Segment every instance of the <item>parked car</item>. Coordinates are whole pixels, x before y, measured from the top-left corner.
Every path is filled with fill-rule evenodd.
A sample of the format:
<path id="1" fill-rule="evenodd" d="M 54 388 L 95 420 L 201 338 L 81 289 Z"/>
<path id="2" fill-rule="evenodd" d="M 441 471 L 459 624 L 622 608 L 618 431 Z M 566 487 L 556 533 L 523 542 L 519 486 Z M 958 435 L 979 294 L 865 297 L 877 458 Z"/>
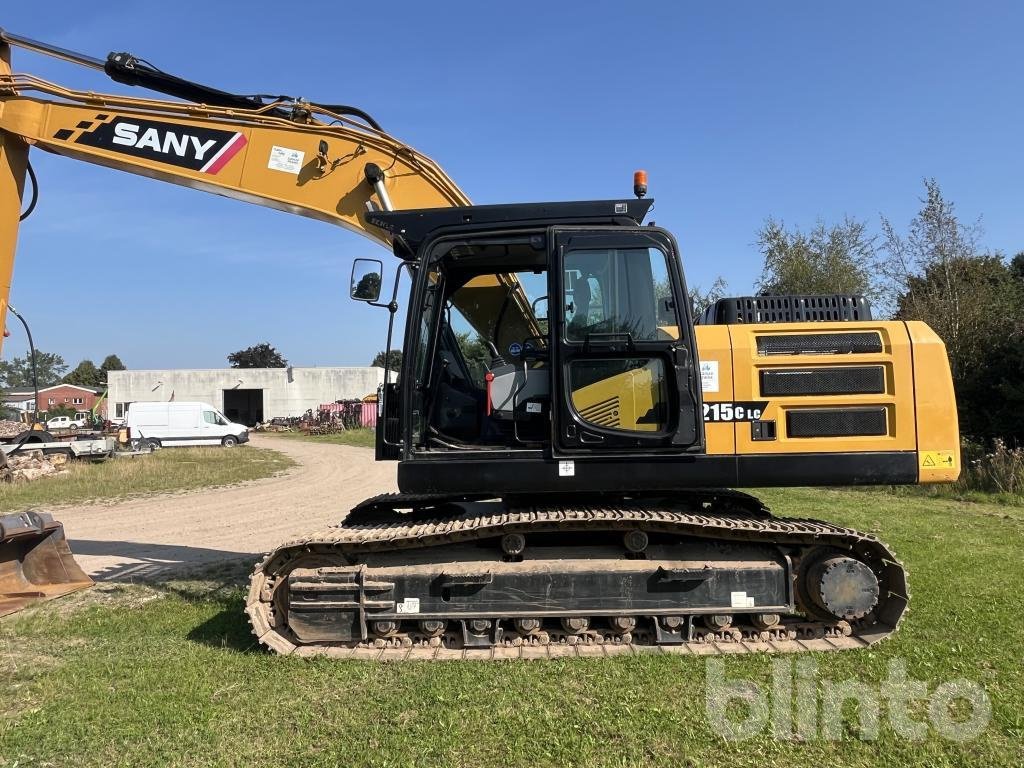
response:
<path id="1" fill-rule="evenodd" d="M 231 447 L 249 440 L 248 427 L 230 421 L 213 406 L 202 402 L 134 402 L 129 406 L 126 422 L 129 442 L 142 450 L 150 450 L 171 446 L 221 445 Z"/>
<path id="2" fill-rule="evenodd" d="M 63 416 L 53 417 L 46 422 L 47 429 L 57 429 L 84 428 L 87 423 L 86 419 L 76 415 L 75 417 Z"/>

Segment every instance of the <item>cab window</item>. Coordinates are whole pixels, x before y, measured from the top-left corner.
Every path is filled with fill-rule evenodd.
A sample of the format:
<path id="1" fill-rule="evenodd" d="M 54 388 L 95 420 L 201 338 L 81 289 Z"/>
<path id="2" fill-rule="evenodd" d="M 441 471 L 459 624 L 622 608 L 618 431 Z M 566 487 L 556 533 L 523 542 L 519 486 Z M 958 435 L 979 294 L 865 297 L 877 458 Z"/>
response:
<path id="1" fill-rule="evenodd" d="M 565 337 L 568 342 L 586 342 L 588 337 L 607 335 L 629 335 L 634 342 L 678 339 L 678 322 L 669 280 L 667 255 L 657 247 L 620 249 L 610 248 L 573 250 L 565 256 Z"/>

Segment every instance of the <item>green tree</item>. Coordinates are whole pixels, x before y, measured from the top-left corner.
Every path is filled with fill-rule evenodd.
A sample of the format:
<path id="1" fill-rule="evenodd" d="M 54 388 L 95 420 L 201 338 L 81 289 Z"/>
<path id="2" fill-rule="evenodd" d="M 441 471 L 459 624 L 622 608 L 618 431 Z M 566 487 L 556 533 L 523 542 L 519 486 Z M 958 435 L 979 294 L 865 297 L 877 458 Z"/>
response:
<path id="1" fill-rule="evenodd" d="M 381 287 L 381 275 L 374 273 L 367 273 L 360 278 L 353 292 L 353 296 L 359 299 L 375 301 L 379 298 Z"/>
<path id="2" fill-rule="evenodd" d="M 492 356 L 487 346 L 477 333 L 464 332 L 456 334 L 457 342 L 474 382 L 480 387 L 484 387 L 484 377 L 489 368 L 490 361 Z"/>
<path id="3" fill-rule="evenodd" d="M 806 234 L 797 228 L 787 229 L 783 222 L 768 218 L 757 234 L 757 242 L 764 259 L 762 274 L 756 284 L 757 291 L 763 295 L 782 294 L 862 294 L 874 300 L 879 294 L 874 275 L 876 260 L 875 237 L 868 234 L 865 223 L 848 217 L 838 224 L 828 225 L 820 221 Z"/>
<path id="4" fill-rule="evenodd" d="M 393 350 L 386 352 L 383 350 L 377 353 L 371 362 L 371 366 L 385 368 L 394 371 L 400 371 L 403 357 L 402 350 Z"/>
<path id="5" fill-rule="evenodd" d="M 266 341 L 250 347 L 230 354 L 226 358 L 232 368 L 282 368 L 287 367 L 288 363 L 276 349 Z"/>
<path id="6" fill-rule="evenodd" d="M 75 368 L 63 378 L 64 383 L 93 388 L 98 388 L 103 386 L 105 381 L 105 377 L 102 371 L 90 360 L 87 359 L 80 362 Z"/>
<path id="7" fill-rule="evenodd" d="M 921 208 L 901 234 L 887 218 L 882 220 L 886 258 L 881 265 L 897 319 L 925 321 L 945 342 L 957 394 L 961 431 L 974 437 L 989 439 L 997 437 L 1024 440 L 1024 390 L 1020 373 L 1024 364 L 1024 314 L 1020 309 L 1024 300 L 1024 256 L 1019 255 L 1007 264 L 1001 255 L 985 251 L 980 244 L 982 232 L 979 222 L 964 225 L 934 179 L 927 179 Z"/>
<path id="8" fill-rule="evenodd" d="M 689 286 L 689 295 L 695 318 L 699 318 L 705 311 L 709 307 L 720 299 L 725 297 L 728 289 L 728 283 L 723 277 L 719 276 L 714 281 L 708 290 L 704 290 L 698 285 Z M 656 295 L 670 295 L 668 290 L 660 291 L 656 287 Z"/>
<path id="9" fill-rule="evenodd" d="M 107 378 L 106 374 L 110 371 L 119 371 L 126 370 L 126 367 L 119 357 L 115 354 L 110 354 L 104 358 L 100 366 L 102 372 L 104 381 L 105 383 Z"/>
<path id="10" fill-rule="evenodd" d="M 979 222 L 965 224 L 961 222 L 951 201 L 946 200 L 935 179 L 926 179 L 922 206 L 902 235 L 887 218 L 882 220 L 886 258 L 881 263 L 887 293 L 891 296 L 896 318 L 924 320 L 945 342 L 956 379 L 971 366 L 977 365 L 994 343 L 1005 336 L 1021 313 L 1015 303 L 1010 271 L 1000 257 L 984 251 L 980 245 L 982 231 Z"/>
<path id="11" fill-rule="evenodd" d="M 0 390 L 30 389 L 33 385 L 31 355 L 27 351 L 24 357 L 16 357 L 9 361 L 0 361 Z M 35 356 L 38 379 L 38 386 L 42 388 L 58 383 L 68 368 L 67 364 L 59 354 L 43 352 L 37 349 Z"/>

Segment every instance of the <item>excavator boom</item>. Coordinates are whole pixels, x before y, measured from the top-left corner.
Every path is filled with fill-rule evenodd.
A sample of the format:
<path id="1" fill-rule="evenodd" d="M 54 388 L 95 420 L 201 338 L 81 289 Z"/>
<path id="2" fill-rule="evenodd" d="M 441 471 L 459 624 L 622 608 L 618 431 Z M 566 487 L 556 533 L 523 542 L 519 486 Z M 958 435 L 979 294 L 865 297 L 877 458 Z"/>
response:
<path id="1" fill-rule="evenodd" d="M 465 206 L 470 200 L 432 160 L 381 130 L 377 122 L 360 110 L 342 105 L 321 106 L 295 100 L 236 96 L 168 75 L 127 54 L 111 54 L 105 62 L 0 30 L 0 222 L 0 332 L 5 327 L 19 224 L 25 199 L 30 147 L 79 160 L 324 221 L 352 230 L 390 248 L 392 236 L 365 221 L 369 209 Z M 93 583 L 72 558 L 61 524 L 48 515 L 28 512 L 0 518 L 0 615 L 13 612 L 34 601 L 58 596 Z M 10 46 L 14 45 L 106 73 L 121 83 L 141 86 L 202 103 L 135 98 L 68 89 L 32 76 L 12 73 Z"/>

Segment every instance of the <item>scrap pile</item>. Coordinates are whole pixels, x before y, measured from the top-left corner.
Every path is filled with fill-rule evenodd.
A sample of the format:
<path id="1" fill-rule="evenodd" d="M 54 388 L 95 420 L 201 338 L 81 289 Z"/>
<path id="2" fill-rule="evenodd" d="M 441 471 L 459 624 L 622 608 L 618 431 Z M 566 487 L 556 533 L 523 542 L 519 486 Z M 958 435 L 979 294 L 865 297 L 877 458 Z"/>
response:
<path id="1" fill-rule="evenodd" d="M 7 457 L 7 468 L 0 470 L 0 480 L 5 482 L 30 481 L 42 477 L 64 473 L 68 470 L 68 456 L 62 453 L 45 455 L 39 450 L 20 451 Z"/>
<path id="2" fill-rule="evenodd" d="M 0 439 L 7 438 L 12 438 L 22 433 L 26 429 L 25 425 L 17 421 L 5 420 L 0 420 Z"/>
<path id="3" fill-rule="evenodd" d="M 257 424 L 254 429 L 257 431 L 278 432 L 290 432 L 300 424 L 301 419 L 297 417 L 275 417 L 267 421 Z"/>

